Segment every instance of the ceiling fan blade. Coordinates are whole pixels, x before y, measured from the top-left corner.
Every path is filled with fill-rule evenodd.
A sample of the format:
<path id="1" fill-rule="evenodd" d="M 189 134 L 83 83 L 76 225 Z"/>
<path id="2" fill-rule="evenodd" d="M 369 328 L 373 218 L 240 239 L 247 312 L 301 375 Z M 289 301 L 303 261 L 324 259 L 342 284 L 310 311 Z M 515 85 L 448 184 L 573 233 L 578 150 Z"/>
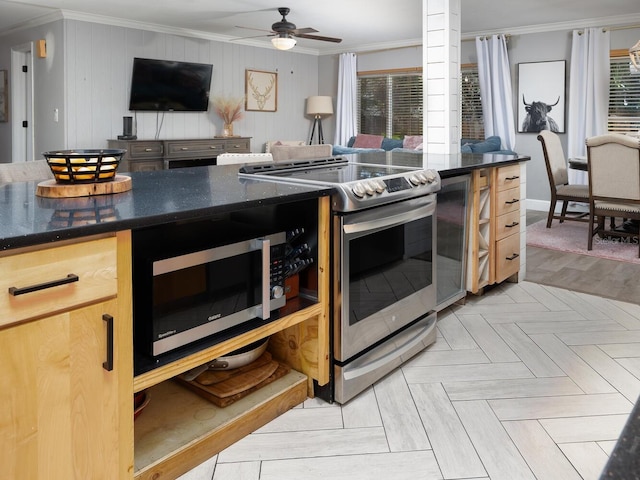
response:
<path id="1" fill-rule="evenodd" d="M 297 34 L 294 36 L 301 38 L 324 41 L 339 43 L 343 40 L 339 38 L 321 36 L 304 34 Z"/>
<path id="2" fill-rule="evenodd" d="M 290 33 L 295 35 L 306 34 L 314 33 L 318 32 L 317 30 L 310 27 L 305 28 L 297 29 L 290 30 Z"/>
<path id="3" fill-rule="evenodd" d="M 271 30 L 264 29 L 251 27 L 240 26 L 236 25 L 235 28 L 247 29 L 252 30 L 261 31 L 271 33 L 275 33 Z"/>
<path id="4" fill-rule="evenodd" d="M 234 38 L 229 41 L 236 41 L 248 39 L 259 38 L 264 38 L 274 36 L 275 34 L 271 33 L 273 34 L 266 34 L 250 36 Z"/>

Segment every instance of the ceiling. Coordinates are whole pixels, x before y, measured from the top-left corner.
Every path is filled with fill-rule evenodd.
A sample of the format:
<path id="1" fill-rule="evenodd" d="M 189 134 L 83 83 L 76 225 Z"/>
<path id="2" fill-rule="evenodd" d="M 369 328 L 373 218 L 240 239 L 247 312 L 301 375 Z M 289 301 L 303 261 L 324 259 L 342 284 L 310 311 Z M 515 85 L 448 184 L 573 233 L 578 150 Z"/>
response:
<path id="1" fill-rule="evenodd" d="M 56 18 L 69 18 L 155 30 L 195 35 L 222 41 L 232 41 L 244 44 L 270 46 L 268 35 L 272 24 L 281 19 L 277 11 L 279 4 L 269 0 L 3 0 L 2 0 L 0 0 L 0 35 L 25 26 L 38 24 Z M 421 43 L 422 2 L 418 0 L 297 0 L 289 3 L 291 11 L 287 19 L 299 28 L 312 27 L 319 31 L 316 35 L 343 38 L 340 44 L 299 38 L 296 49 L 310 53 L 324 54 L 348 51 L 362 51 Z M 640 24 L 640 10 L 636 0 L 461 0 L 462 7 L 462 37 L 470 37 L 476 34 L 501 33 L 528 33 L 593 26 L 608 26 Z M 238 27 L 250 27 L 264 31 Z"/>

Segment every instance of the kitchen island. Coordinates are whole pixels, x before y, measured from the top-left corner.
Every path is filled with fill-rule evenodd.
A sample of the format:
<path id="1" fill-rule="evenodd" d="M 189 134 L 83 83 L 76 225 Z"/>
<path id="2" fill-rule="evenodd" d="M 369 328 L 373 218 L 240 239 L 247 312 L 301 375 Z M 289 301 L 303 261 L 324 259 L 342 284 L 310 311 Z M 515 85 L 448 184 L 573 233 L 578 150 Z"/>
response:
<path id="1" fill-rule="evenodd" d="M 9 478 L 50 478 L 53 471 L 61 478 L 174 478 L 313 394 L 313 381 L 320 385 L 327 383 L 329 260 L 328 233 L 330 188 L 260 181 L 238 177 L 236 165 L 131 173 L 133 190 L 112 195 L 61 199 L 36 197 L 36 182 L 0 184 L 0 270 L 4 291 L 75 274 L 81 281 L 61 284 L 48 290 L 16 296 L 9 294 L 0 303 L 0 341 L 5 347 L 0 355 L 0 398 L 15 421 L 2 424 L 2 458 Z M 300 205 L 309 213 L 305 221 L 317 243 L 314 282 L 307 285 L 316 299 L 296 307 L 295 302 L 273 321 L 139 374 L 134 374 L 132 301 L 132 231 L 160 224 L 177 224 L 256 209 L 274 215 L 298 214 Z M 258 398 L 239 403 L 230 415 L 206 409 L 207 422 L 195 411 L 176 416 L 182 409 L 172 408 L 170 398 L 184 394 L 170 379 L 192 368 L 267 336 L 273 338 L 273 352 L 293 368 L 292 375 Z M 436 167 L 444 178 L 460 176 L 481 169 L 517 164 L 529 157 L 491 156 L 461 156 L 446 166 L 439 157 L 426 158 L 428 168 Z M 133 424 L 133 393 L 151 389 L 151 404 Z M 409 165 L 416 157 L 359 157 L 358 162 L 384 161 Z M 183 435 L 176 440 L 172 433 L 178 431 Z M 198 411 L 205 407 L 200 403 L 193 407 Z"/>

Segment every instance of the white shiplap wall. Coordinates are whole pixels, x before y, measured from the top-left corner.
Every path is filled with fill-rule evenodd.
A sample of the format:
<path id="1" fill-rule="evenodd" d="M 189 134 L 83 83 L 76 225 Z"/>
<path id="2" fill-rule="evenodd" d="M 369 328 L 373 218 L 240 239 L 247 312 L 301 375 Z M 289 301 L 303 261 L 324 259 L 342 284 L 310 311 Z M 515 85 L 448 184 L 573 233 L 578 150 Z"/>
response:
<path id="1" fill-rule="evenodd" d="M 218 95 L 242 96 L 245 90 L 244 77 L 246 68 L 278 72 L 278 103 L 276 112 L 245 112 L 245 117 L 234 124 L 234 134 L 252 137 L 252 152 L 261 151 L 266 140 L 288 139 L 307 139 L 313 120 L 304 116 L 305 100 L 309 95 L 318 95 L 318 56 L 292 52 L 283 52 L 270 48 L 260 48 L 210 40 L 65 19 L 65 90 L 66 148 L 105 148 L 109 138 L 115 138 L 122 133 L 122 116 L 135 116 L 128 108 L 130 82 L 133 58 L 140 57 L 187 61 L 213 64 L 211 96 Z M 204 113 L 166 113 L 158 137 L 163 139 L 208 138 L 221 133 L 222 121 L 211 111 Z M 152 113 L 137 113 L 137 135 L 139 139 L 152 139 L 156 137 L 157 125 L 162 117 Z"/>

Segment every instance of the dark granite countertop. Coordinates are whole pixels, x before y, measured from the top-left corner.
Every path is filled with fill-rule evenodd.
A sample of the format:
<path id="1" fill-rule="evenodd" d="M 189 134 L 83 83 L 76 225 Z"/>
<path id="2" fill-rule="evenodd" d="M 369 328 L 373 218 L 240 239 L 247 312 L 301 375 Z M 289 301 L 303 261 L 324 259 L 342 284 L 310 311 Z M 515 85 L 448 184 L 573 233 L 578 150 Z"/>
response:
<path id="1" fill-rule="evenodd" d="M 194 219 L 257 206 L 309 199 L 332 194 L 330 188 L 298 185 L 240 178 L 237 165 L 228 165 L 127 173 L 132 178 L 132 190 L 120 193 L 87 197 L 53 199 L 36 196 L 37 182 L 19 182 L 0 185 L 0 248 L 4 250 L 103 233 L 137 228 L 174 221 Z M 528 161 L 530 157 L 513 155 L 469 154 L 442 155 L 395 152 L 382 152 L 342 156 L 352 161 L 414 167 L 433 168 L 439 171 L 442 178 L 457 176 L 479 168 Z"/>
<path id="2" fill-rule="evenodd" d="M 531 160 L 530 156 L 523 155 L 489 154 L 424 154 L 405 152 L 374 152 L 359 154 L 340 155 L 345 158 L 362 163 L 389 164 L 401 166 L 428 168 L 437 170 L 442 178 L 453 177 L 469 173 L 477 169 L 511 164 Z"/>
<path id="3" fill-rule="evenodd" d="M 132 189 L 122 193 L 73 198 L 44 198 L 36 195 L 37 182 L 18 182 L 0 185 L 0 248 L 4 250 L 103 233 L 137 228 L 175 221 L 202 218 L 216 214 L 258 206 L 297 201 L 329 195 L 332 189 L 268 182 L 239 178 L 237 165 L 198 167 L 147 172 L 125 173 L 132 178 Z"/>

